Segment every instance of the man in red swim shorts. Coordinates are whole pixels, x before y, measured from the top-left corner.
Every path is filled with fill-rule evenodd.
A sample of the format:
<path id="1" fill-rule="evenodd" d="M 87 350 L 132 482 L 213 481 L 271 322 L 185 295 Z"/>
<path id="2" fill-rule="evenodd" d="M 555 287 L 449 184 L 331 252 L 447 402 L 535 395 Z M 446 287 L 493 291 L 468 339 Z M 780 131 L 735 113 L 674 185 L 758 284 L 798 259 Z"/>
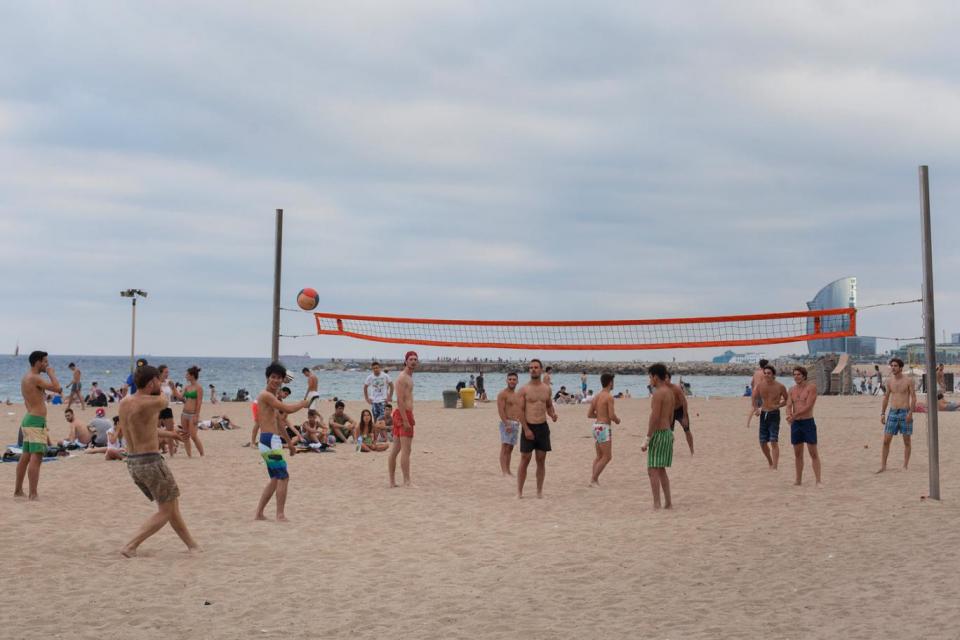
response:
<path id="1" fill-rule="evenodd" d="M 412 376 L 418 362 L 418 356 L 415 351 L 408 351 L 405 355 L 403 372 L 396 378 L 395 387 L 397 395 L 397 406 L 392 415 L 394 441 L 388 459 L 389 487 L 397 487 L 395 479 L 397 457 L 399 454 L 404 486 L 411 486 L 410 473 L 410 458 L 414 434 L 413 391 L 414 384 Z"/>

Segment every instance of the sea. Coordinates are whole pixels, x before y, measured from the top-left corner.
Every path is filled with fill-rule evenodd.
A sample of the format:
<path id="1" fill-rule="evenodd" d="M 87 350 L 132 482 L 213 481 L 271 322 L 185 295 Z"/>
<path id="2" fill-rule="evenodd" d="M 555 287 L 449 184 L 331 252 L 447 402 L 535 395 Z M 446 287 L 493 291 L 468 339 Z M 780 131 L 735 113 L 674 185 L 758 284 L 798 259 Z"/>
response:
<path id="1" fill-rule="evenodd" d="M 225 392 L 230 400 L 236 399 L 238 390 L 245 389 L 254 397 L 265 384 L 264 372 L 270 358 L 168 357 L 145 355 L 150 365 L 166 364 L 170 369 L 171 380 L 183 382 L 187 367 L 196 366 L 201 367 L 200 382 L 206 387 L 213 383 L 219 399 Z M 50 355 L 49 359 L 61 383 L 65 386 L 70 379 L 69 363 L 74 362 L 82 371 L 83 391 L 85 395 L 94 381 L 105 391 L 122 386 L 130 370 L 129 356 Z M 321 397 L 327 399 L 335 397 L 346 400 L 362 400 L 362 385 L 370 371 L 358 368 L 354 370 L 317 370 Z M 701 397 L 724 397 L 741 396 L 751 380 L 745 376 L 713 376 L 692 375 L 683 377 L 684 382 L 689 383 L 693 395 Z M 455 388 L 459 380 L 468 381 L 470 373 L 415 373 L 415 399 L 442 400 L 442 391 Z M 27 355 L 0 357 L 0 399 L 21 402 L 20 380 L 29 367 Z M 294 397 L 303 396 L 307 382 L 301 372 L 303 368 L 326 364 L 329 360 L 297 356 L 281 357 L 294 379 L 289 385 Z M 615 391 L 629 390 L 633 397 L 647 397 L 648 376 L 620 374 L 615 381 Z M 553 374 L 554 390 L 564 384 L 572 393 L 580 390 L 580 374 Z M 491 398 L 505 385 L 503 373 L 486 373 L 484 377 L 485 387 Z M 596 393 L 600 389 L 599 375 L 590 375 L 587 386 Z M 780 381 L 789 387 L 792 383 L 791 378 L 781 377 Z M 521 371 L 521 384 L 526 376 Z M 394 378 L 397 372 L 390 371 Z"/>

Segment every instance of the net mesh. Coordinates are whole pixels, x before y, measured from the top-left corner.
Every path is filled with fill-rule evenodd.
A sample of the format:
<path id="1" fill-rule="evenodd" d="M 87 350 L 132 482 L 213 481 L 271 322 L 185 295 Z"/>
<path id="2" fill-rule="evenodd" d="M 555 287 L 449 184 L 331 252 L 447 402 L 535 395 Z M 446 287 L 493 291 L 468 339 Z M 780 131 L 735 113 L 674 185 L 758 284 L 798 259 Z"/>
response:
<path id="1" fill-rule="evenodd" d="M 415 345 L 510 349 L 575 350 L 630 350 L 754 345 L 796 342 L 851 336 L 856 335 L 856 308 L 836 309 L 753 315 L 647 320 L 591 321 L 493 321 L 405 318 L 314 313 L 318 334 L 342 336 L 378 342 Z"/>

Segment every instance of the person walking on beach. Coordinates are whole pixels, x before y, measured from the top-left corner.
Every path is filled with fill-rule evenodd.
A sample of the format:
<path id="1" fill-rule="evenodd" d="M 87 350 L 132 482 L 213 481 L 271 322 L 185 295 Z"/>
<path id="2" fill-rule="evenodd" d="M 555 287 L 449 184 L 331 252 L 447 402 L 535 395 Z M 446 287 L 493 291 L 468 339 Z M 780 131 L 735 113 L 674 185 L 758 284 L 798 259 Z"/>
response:
<path id="1" fill-rule="evenodd" d="M 529 364 L 530 380 L 518 393 L 520 397 L 522 436 L 520 440 L 521 457 L 517 477 L 518 488 L 517 497 L 521 498 L 531 457 L 535 454 L 537 466 L 536 473 L 537 497 L 541 499 L 545 475 L 545 462 L 547 452 L 551 451 L 550 430 L 546 419 L 548 414 L 554 423 L 558 419 L 552 400 L 551 387 L 541 379 L 543 365 L 539 359 L 532 359 Z"/>
<path id="2" fill-rule="evenodd" d="M 122 555 L 129 558 L 135 556 L 138 548 L 144 541 L 169 523 L 190 551 L 198 551 L 199 547 L 189 532 L 179 509 L 180 491 L 172 473 L 160 453 L 159 438 L 187 441 L 188 435 L 158 429 L 158 416 L 167 406 L 167 398 L 162 394 L 159 373 L 156 368 L 147 365 L 137 368 L 135 379 L 137 393 L 126 397 L 119 403 L 118 411 L 126 444 L 128 472 L 136 485 L 149 500 L 157 503 L 158 512 L 146 520 L 137 533 L 121 550 Z"/>
<path id="3" fill-rule="evenodd" d="M 189 435 L 189 439 L 184 442 L 187 456 L 192 458 L 191 442 L 195 444 L 200 457 L 204 456 L 204 449 L 200 439 L 198 426 L 199 420 L 199 414 L 202 407 L 204 390 L 198 381 L 201 369 L 195 365 L 187 369 L 186 375 L 187 385 L 183 390 L 181 398 L 184 404 L 181 417 L 181 428 Z"/>
<path id="4" fill-rule="evenodd" d="M 264 511 L 271 498 L 276 494 L 276 521 L 281 522 L 287 521 L 285 514 L 285 505 L 288 493 L 289 475 L 283 453 L 283 447 L 286 442 L 291 456 L 295 454 L 295 445 L 286 432 L 286 416 L 307 407 L 309 403 L 307 399 L 294 403 L 285 403 L 280 400 L 281 387 L 287 375 L 285 367 L 277 362 L 273 362 L 265 369 L 266 383 L 265 387 L 257 396 L 257 419 L 259 451 L 267 468 L 269 480 L 261 495 L 255 515 L 255 520 L 266 520 Z"/>
<path id="5" fill-rule="evenodd" d="M 892 439 L 895 435 L 902 434 L 904 447 L 904 459 L 903 470 L 907 470 L 911 454 L 911 442 L 913 430 L 913 413 L 916 407 L 916 395 L 913 380 L 902 374 L 903 362 L 900 358 L 894 358 L 889 361 L 892 374 L 887 383 L 883 399 L 881 415 L 881 422 L 884 426 L 881 467 L 876 473 L 885 472 Z"/>
<path id="6" fill-rule="evenodd" d="M 395 479 L 397 458 L 399 453 L 404 486 L 411 487 L 410 460 L 415 423 L 413 408 L 413 391 L 414 387 L 413 374 L 418 364 L 418 354 L 414 351 L 408 351 L 404 358 L 404 369 L 399 375 L 396 382 L 397 406 L 392 415 L 394 440 L 388 458 L 389 487 L 393 488 L 397 487 Z"/>
<path id="7" fill-rule="evenodd" d="M 668 380 L 668 372 L 665 364 L 657 363 L 649 367 L 648 372 L 650 385 L 653 390 L 651 397 L 651 410 L 646 436 L 640 450 L 648 453 L 647 460 L 648 475 L 652 492 L 654 509 L 672 508 L 672 498 L 667 470 L 672 464 L 674 438 L 673 433 L 669 428 L 673 421 L 676 401 Z M 661 504 L 661 490 L 663 495 L 663 501 Z"/>
<path id="8" fill-rule="evenodd" d="M 81 405 L 81 410 L 85 410 L 85 402 L 82 393 L 82 382 L 81 384 L 82 373 L 75 363 L 71 362 L 68 367 L 72 373 L 72 377 L 69 386 L 69 395 L 67 403 L 67 409 L 72 408 L 73 401 L 78 401 Z"/>
<path id="9" fill-rule="evenodd" d="M 320 401 L 320 397 L 318 391 L 318 378 L 309 367 L 303 367 L 302 374 L 307 378 L 307 389 L 305 395 L 305 399 L 308 403 L 308 409 L 316 410 L 318 408 Z"/>
<path id="10" fill-rule="evenodd" d="M 813 416 L 813 410 L 817 397 L 817 391 L 816 386 L 808 381 L 808 373 L 805 367 L 797 366 L 793 370 L 795 385 L 789 390 L 787 406 L 787 420 L 791 427 L 791 443 L 794 449 L 796 473 L 795 485 L 799 487 L 802 483 L 803 461 L 803 448 L 806 443 L 818 487 L 821 483 L 821 464 L 818 452 L 817 441 L 817 428 Z"/>
<path id="11" fill-rule="evenodd" d="M 522 410 L 520 397 L 516 392 L 516 387 L 518 383 L 518 374 L 514 372 L 507 373 L 506 382 L 507 386 L 497 395 L 497 406 L 500 419 L 499 428 L 501 445 L 499 458 L 502 476 L 512 476 L 510 469 L 512 453 L 517 442 L 519 433 L 521 429 L 521 416 Z"/>
<path id="12" fill-rule="evenodd" d="M 588 376 L 586 371 L 583 371 L 580 377 L 581 385 L 581 392 L 583 396 L 586 396 L 588 387 Z"/>
<path id="13" fill-rule="evenodd" d="M 768 360 L 764 359 L 760 359 L 757 367 L 752 376 L 752 380 L 750 386 L 751 407 L 748 415 L 747 428 L 749 428 L 752 418 L 755 414 L 756 409 L 761 405 L 757 404 L 761 400 L 756 396 L 755 391 L 758 385 L 762 381 L 764 374 L 764 369 L 768 364 Z"/>
<path id="14" fill-rule="evenodd" d="M 876 385 L 874 392 L 875 396 L 885 392 L 885 389 L 883 385 L 883 376 L 881 371 L 879 365 L 874 366 L 875 371 L 874 376 L 877 380 Z"/>
<path id="15" fill-rule="evenodd" d="M 690 429 L 690 421 L 686 396 L 681 380 L 681 384 L 676 384 L 672 383 L 672 377 L 668 370 L 667 377 L 667 382 L 674 396 L 674 410 L 673 419 L 670 425 L 670 430 L 674 431 L 676 423 L 679 423 L 683 430 L 691 455 L 695 454 L 692 433 Z"/>
<path id="16" fill-rule="evenodd" d="M 620 424 L 620 420 L 616 415 L 614 406 L 615 402 L 612 392 L 614 385 L 614 374 L 607 372 L 601 375 L 602 390 L 593 398 L 588 411 L 588 417 L 594 420 L 592 428 L 595 445 L 595 457 L 593 462 L 590 486 L 595 487 L 599 486 L 599 476 L 612 459 L 612 423 Z"/>
<path id="17" fill-rule="evenodd" d="M 46 424 L 47 409 L 45 400 L 47 391 L 62 394 L 62 387 L 56 377 L 54 368 L 48 364 L 48 353 L 38 350 L 32 352 L 28 359 L 30 369 L 21 380 L 21 391 L 26 411 L 21 423 L 22 444 L 21 455 L 16 468 L 14 497 L 24 497 L 23 484 L 25 476 L 28 478 L 29 488 L 28 500 L 38 500 L 38 486 L 41 464 L 49 442 L 49 437 Z M 47 378 L 43 378 L 42 374 L 46 374 Z"/>
<path id="18" fill-rule="evenodd" d="M 371 411 L 375 422 L 383 419 L 384 415 L 384 405 L 392 401 L 392 397 L 394 392 L 394 386 L 392 381 L 388 374 L 382 372 L 380 363 L 375 361 L 371 364 L 372 373 L 367 376 L 363 386 L 363 390 L 364 398 L 371 407 Z"/>
<path id="19" fill-rule="evenodd" d="M 779 453 L 780 408 L 786 406 L 789 396 L 785 386 L 776 380 L 776 371 L 774 367 L 768 364 L 764 366 L 764 378 L 753 388 L 753 399 L 754 405 L 759 405 L 754 414 L 760 417 L 759 434 L 760 448 L 767 460 L 770 468 L 775 471 L 778 467 Z"/>

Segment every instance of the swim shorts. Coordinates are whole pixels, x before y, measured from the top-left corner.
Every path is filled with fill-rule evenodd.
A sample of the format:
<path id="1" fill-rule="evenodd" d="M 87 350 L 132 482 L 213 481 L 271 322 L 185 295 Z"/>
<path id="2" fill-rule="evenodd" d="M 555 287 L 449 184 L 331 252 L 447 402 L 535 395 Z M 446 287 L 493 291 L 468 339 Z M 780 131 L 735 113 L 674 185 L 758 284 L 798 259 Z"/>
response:
<path id="1" fill-rule="evenodd" d="M 45 416 L 37 416 L 29 413 L 24 415 L 21 423 L 22 441 L 22 451 L 25 453 L 45 453 L 47 448 L 47 435 L 46 420 Z"/>
<path id="2" fill-rule="evenodd" d="M 402 421 L 402 415 L 399 408 L 393 410 L 392 416 L 393 424 L 393 432 L 394 437 L 414 437 L 414 432 L 415 422 L 412 410 L 407 410 L 406 415 L 406 421 Z"/>
<path id="3" fill-rule="evenodd" d="M 805 443 L 815 445 L 817 444 L 817 431 L 815 422 L 813 418 L 795 419 L 791 426 L 791 444 L 796 445 Z"/>
<path id="4" fill-rule="evenodd" d="M 371 411 L 374 422 L 376 422 L 383 419 L 385 411 L 385 403 L 381 402 L 372 402 L 371 405 Z"/>
<path id="5" fill-rule="evenodd" d="M 774 442 L 778 442 L 780 426 L 780 413 L 779 408 L 771 411 L 765 411 L 761 410 L 759 432 L 759 439 L 760 443 Z"/>
<path id="6" fill-rule="evenodd" d="M 516 445 L 518 439 L 518 435 L 521 430 L 521 425 L 519 421 L 509 420 L 505 422 L 501 421 L 499 425 L 501 443 L 512 446 Z"/>
<path id="7" fill-rule="evenodd" d="M 307 394 L 308 404 L 307 408 L 310 409 L 316 410 L 320 403 L 320 397 L 318 391 L 309 391 Z"/>
<path id="8" fill-rule="evenodd" d="M 593 434 L 596 444 L 602 444 L 611 442 L 612 432 L 611 425 L 597 422 L 592 426 Z"/>
<path id="9" fill-rule="evenodd" d="M 126 459 L 128 471 L 137 486 L 149 500 L 161 503 L 168 502 L 178 498 L 180 494 L 178 486 L 166 463 L 159 453 L 146 453 L 144 454 L 129 454 Z"/>
<path id="10" fill-rule="evenodd" d="M 283 455 L 283 441 L 276 433 L 260 433 L 259 438 L 259 451 L 267 467 L 268 475 L 272 479 L 282 480 L 289 478 L 286 462 Z"/>
<path id="11" fill-rule="evenodd" d="M 538 424 L 528 424 L 528 428 L 533 432 L 534 438 L 530 441 L 524 433 L 520 439 L 520 449 L 521 453 L 529 453 L 535 450 L 539 450 L 547 452 L 551 451 L 550 431 L 547 423 L 540 423 Z"/>
<path id="12" fill-rule="evenodd" d="M 676 423 L 680 423 L 682 427 L 685 432 L 689 432 L 690 430 L 689 424 L 684 426 L 682 422 L 684 412 L 682 407 L 679 407 L 674 410 L 673 416 L 673 420 L 670 426 L 670 431 L 673 431 Z"/>
<path id="13" fill-rule="evenodd" d="M 647 463 L 649 468 L 669 468 L 672 464 L 674 437 L 673 432 L 668 429 L 656 430 L 648 443 L 648 456 Z"/>
<path id="14" fill-rule="evenodd" d="M 884 431 L 885 435 L 896 435 L 901 434 L 905 436 L 911 436 L 913 432 L 913 421 L 907 419 L 908 409 L 903 408 L 901 409 L 890 409 L 887 415 L 887 419 Z"/>
<path id="15" fill-rule="evenodd" d="M 71 383 L 70 387 L 71 393 L 72 394 L 80 394 L 82 386 L 82 383 Z"/>

